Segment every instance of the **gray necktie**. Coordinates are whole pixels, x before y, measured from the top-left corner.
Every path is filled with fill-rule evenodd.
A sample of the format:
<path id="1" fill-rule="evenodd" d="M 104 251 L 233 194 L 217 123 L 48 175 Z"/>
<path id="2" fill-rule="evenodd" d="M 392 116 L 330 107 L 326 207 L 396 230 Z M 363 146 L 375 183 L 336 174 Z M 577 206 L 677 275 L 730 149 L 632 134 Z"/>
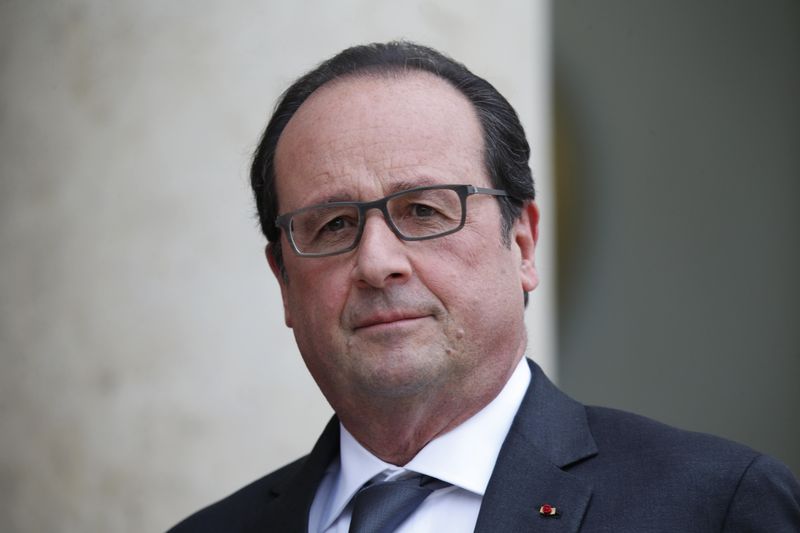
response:
<path id="1" fill-rule="evenodd" d="M 441 488 L 447 484 L 429 476 L 418 475 L 406 479 L 380 482 L 362 488 L 355 497 L 349 533 L 391 533 L 435 490 Z"/>

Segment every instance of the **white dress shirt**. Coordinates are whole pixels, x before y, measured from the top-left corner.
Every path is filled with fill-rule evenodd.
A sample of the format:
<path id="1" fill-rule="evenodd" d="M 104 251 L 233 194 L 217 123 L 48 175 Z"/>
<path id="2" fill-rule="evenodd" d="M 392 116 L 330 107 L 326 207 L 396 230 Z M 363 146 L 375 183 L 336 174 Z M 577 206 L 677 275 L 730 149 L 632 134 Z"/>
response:
<path id="1" fill-rule="evenodd" d="M 455 428 L 431 441 L 403 468 L 386 463 L 367 450 L 340 424 L 340 457 L 329 466 L 317 491 L 309 514 L 309 533 L 348 533 L 352 511 L 352 498 L 364 483 L 377 476 L 379 481 L 402 477 L 410 471 L 434 477 L 453 485 L 433 492 L 396 531 L 400 533 L 469 532 L 474 530 L 482 500 L 502 445 L 530 382 L 531 374 L 526 359 L 522 359 L 497 397 L 480 411 Z"/>

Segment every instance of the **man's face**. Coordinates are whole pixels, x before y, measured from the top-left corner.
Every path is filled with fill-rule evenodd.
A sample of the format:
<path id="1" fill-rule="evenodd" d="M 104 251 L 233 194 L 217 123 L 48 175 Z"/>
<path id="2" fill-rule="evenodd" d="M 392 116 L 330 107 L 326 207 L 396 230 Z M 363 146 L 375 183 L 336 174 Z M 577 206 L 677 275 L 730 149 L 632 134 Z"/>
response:
<path id="1" fill-rule="evenodd" d="M 434 391 L 456 399 L 501 387 L 524 351 L 523 290 L 532 290 L 538 284 L 533 262 L 537 212 L 531 204 L 513 229 L 510 248 L 503 244 L 499 206 L 494 196 L 478 195 L 467 198 L 467 222 L 461 231 L 435 240 L 403 242 L 392 233 L 378 210 L 369 210 L 360 244 L 355 250 L 336 256 L 313 258 L 296 256 L 282 234 L 286 278 L 281 277 L 271 261 L 281 286 L 287 325 L 293 329 L 301 354 L 323 393 L 337 412 L 355 407 L 365 398 L 425 397 Z M 282 134 L 276 152 L 276 183 L 280 214 L 328 201 L 371 201 L 401 190 L 424 185 L 463 184 L 491 187 L 483 161 L 484 148 L 480 124 L 470 102 L 446 82 L 430 74 L 415 73 L 389 77 L 350 78 L 323 86 L 300 107 Z"/>

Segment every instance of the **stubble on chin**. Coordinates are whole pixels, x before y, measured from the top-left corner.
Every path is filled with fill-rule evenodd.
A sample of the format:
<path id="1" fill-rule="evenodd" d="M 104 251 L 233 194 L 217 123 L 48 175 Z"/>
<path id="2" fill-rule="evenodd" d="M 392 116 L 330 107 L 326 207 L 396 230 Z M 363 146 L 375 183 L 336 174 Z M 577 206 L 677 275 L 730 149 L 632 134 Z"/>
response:
<path id="1" fill-rule="evenodd" d="M 446 313 L 424 319 L 428 323 L 407 334 L 364 335 L 357 332 L 349 337 L 346 346 L 345 358 L 354 391 L 367 397 L 392 399 L 433 397 L 450 381 L 458 379 L 458 375 L 464 372 L 462 356 L 464 331 L 455 326 Z"/>

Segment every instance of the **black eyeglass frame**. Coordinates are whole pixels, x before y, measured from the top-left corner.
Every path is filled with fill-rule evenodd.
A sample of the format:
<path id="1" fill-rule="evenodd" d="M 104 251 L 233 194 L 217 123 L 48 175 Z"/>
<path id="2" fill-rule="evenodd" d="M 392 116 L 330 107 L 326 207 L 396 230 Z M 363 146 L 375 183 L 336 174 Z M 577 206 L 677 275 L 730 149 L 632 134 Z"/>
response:
<path id="1" fill-rule="evenodd" d="M 462 229 L 465 224 L 467 212 L 466 200 L 469 196 L 479 194 L 513 198 L 505 190 L 479 187 L 472 185 L 435 185 L 412 188 L 397 192 L 377 200 L 366 202 L 351 201 L 343 202 L 332 202 L 310 206 L 280 215 L 275 220 L 276 226 L 283 230 L 294 252 L 300 257 L 324 257 L 342 254 L 354 250 L 360 242 L 365 225 L 367 212 L 372 209 L 380 210 L 387 225 L 398 238 L 404 241 L 419 241 L 433 239 L 452 234 Z M 458 194 L 461 204 L 461 220 L 456 227 L 441 233 L 417 237 L 410 237 L 402 234 L 393 221 L 387 209 L 387 203 L 394 198 L 405 194 L 427 190 L 453 190 Z M 291 229 L 291 221 L 294 216 L 304 212 L 322 207 L 345 207 L 343 206 L 354 207 L 358 210 L 358 228 L 352 244 L 344 249 L 325 253 L 301 252 L 296 245 Z"/>

